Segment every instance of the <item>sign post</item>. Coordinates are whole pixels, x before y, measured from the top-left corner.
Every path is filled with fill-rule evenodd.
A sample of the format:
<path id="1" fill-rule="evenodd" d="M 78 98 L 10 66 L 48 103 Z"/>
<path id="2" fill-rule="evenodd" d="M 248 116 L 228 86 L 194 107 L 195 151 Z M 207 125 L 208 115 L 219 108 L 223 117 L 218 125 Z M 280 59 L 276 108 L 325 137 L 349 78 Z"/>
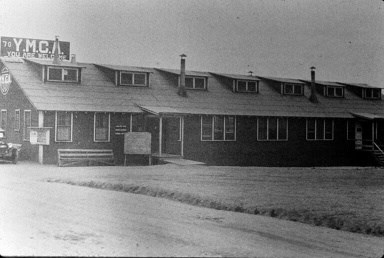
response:
<path id="1" fill-rule="evenodd" d="M 124 163 L 124 167 L 126 164 L 126 156 L 129 155 L 135 154 L 148 155 L 149 157 L 149 165 L 153 164 L 152 163 L 151 146 L 151 134 L 147 132 L 128 132 L 124 134 L 124 157 L 125 155 Z"/>

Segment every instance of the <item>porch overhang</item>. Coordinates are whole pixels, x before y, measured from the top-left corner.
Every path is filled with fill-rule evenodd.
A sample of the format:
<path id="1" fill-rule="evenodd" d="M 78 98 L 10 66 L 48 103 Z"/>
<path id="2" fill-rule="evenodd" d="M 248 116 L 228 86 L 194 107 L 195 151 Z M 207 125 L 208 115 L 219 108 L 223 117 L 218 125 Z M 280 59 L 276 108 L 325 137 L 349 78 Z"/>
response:
<path id="1" fill-rule="evenodd" d="M 351 113 L 354 117 L 363 119 L 367 120 L 384 119 L 384 115 L 378 115 L 370 113 L 357 113 L 351 112 Z"/>

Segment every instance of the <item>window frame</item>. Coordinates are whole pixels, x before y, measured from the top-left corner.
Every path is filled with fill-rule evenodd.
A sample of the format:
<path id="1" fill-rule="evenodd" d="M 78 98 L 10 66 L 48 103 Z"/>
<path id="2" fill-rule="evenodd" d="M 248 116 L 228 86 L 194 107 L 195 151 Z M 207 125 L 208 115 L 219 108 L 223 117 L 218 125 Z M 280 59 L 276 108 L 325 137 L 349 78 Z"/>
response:
<path id="1" fill-rule="evenodd" d="M 304 85 L 295 83 L 283 83 L 283 95 L 288 95 L 299 96 L 303 96 L 304 94 Z M 289 85 L 293 86 L 292 87 L 292 93 L 287 92 L 286 89 L 286 87 Z M 300 87 L 300 93 L 295 93 L 295 89 L 296 87 Z"/>
<path id="2" fill-rule="evenodd" d="M 185 85 L 185 89 L 192 90 L 203 90 L 201 91 L 207 90 L 207 78 L 202 76 L 185 76 L 185 79 L 192 79 L 192 88 Z M 202 79 L 204 82 L 204 88 L 196 88 L 196 79 Z M 180 76 L 179 78 L 179 86 L 180 84 Z"/>
<path id="3" fill-rule="evenodd" d="M 138 72 L 124 71 L 120 71 L 119 76 L 119 85 L 124 86 L 128 86 L 143 87 L 147 87 L 148 85 L 148 73 L 144 72 Z M 122 75 L 124 74 L 131 74 L 132 76 L 132 82 L 131 84 L 125 83 L 122 82 Z M 135 75 L 144 75 L 145 82 L 143 83 L 145 84 L 136 84 L 135 81 Z"/>
<path id="4" fill-rule="evenodd" d="M 110 125 L 111 120 L 110 117 L 110 113 L 99 112 L 95 112 L 94 115 L 94 121 L 93 140 L 95 142 L 110 142 L 110 134 L 111 130 Z M 96 116 L 99 115 L 97 114 L 108 115 L 108 128 L 107 139 L 104 140 L 100 140 L 96 139 Z"/>
<path id="5" fill-rule="evenodd" d="M 237 122 L 237 118 L 236 116 L 222 115 L 200 115 L 200 141 L 209 142 L 215 141 L 216 142 L 233 142 L 237 140 L 237 125 L 236 127 Z M 215 139 L 215 117 L 219 117 L 223 119 L 223 139 Z M 208 117 L 210 121 L 211 126 L 211 133 L 210 135 L 211 139 L 203 139 L 203 119 L 204 117 Z M 233 125 L 234 125 L 233 129 L 234 139 L 226 139 L 226 135 L 228 131 L 228 126 L 227 128 L 226 121 L 227 121 L 229 117 L 233 117 Z"/>
<path id="6" fill-rule="evenodd" d="M 30 110 L 24 110 L 23 119 L 23 141 L 30 141 L 30 135 L 28 129 L 29 128 L 32 126 L 32 111 Z M 29 127 L 26 127 L 26 114 L 28 113 L 30 114 L 29 117 Z M 28 135 L 27 133 L 28 131 Z"/>
<path id="7" fill-rule="evenodd" d="M 326 86 L 325 89 L 325 93 L 327 97 L 334 98 L 344 98 L 345 92 L 345 91 L 344 87 L 338 86 Z M 337 96 L 336 94 L 336 90 L 339 89 L 341 89 L 342 92 L 341 96 Z M 333 89 L 333 95 L 329 94 L 329 90 L 332 89 Z"/>
<path id="8" fill-rule="evenodd" d="M 1 109 L 0 112 L 0 126 L 3 130 L 7 131 L 8 121 L 8 114 L 7 109 Z M 5 117 L 4 122 L 5 120 L 4 127 L 3 125 L 3 113 L 5 113 Z"/>
<path id="9" fill-rule="evenodd" d="M 69 67 L 62 67 L 48 66 L 47 69 L 47 81 L 52 82 L 59 82 L 78 83 L 79 81 L 79 72 L 80 74 L 79 68 Z M 59 69 L 62 71 L 61 76 L 61 80 L 54 80 L 49 78 L 50 73 L 50 69 Z M 65 76 L 64 70 L 72 70 L 76 71 L 76 79 L 74 80 L 65 80 L 64 76 Z"/>
<path id="10" fill-rule="evenodd" d="M 364 99 L 377 100 L 381 99 L 381 89 L 371 88 L 364 88 L 363 91 L 363 97 Z M 376 97 L 374 97 L 374 92 L 375 90 L 378 91 L 378 96 Z M 370 90 L 371 90 L 371 92 L 370 96 L 368 96 L 367 91 Z"/>
<path id="11" fill-rule="evenodd" d="M 62 143 L 69 142 L 73 142 L 73 112 L 60 111 L 56 111 L 55 114 L 55 142 L 64 142 Z M 59 140 L 57 139 L 58 133 L 58 127 L 59 129 L 58 122 L 58 113 L 69 113 L 70 115 L 70 121 L 71 119 L 70 128 L 70 140 Z"/>
<path id="12" fill-rule="evenodd" d="M 258 117 L 257 120 L 257 141 L 288 141 L 289 139 L 289 126 L 288 117 Z M 271 118 L 275 118 L 277 122 L 276 123 L 276 139 L 270 139 L 269 136 L 269 119 Z M 279 130 L 280 120 L 281 120 L 284 119 L 286 120 L 286 139 L 279 139 Z M 260 138 L 259 128 L 260 124 L 260 119 L 266 119 L 266 138 L 264 139 Z"/>
<path id="13" fill-rule="evenodd" d="M 15 109 L 15 114 L 14 127 L 14 131 L 19 132 L 20 132 L 21 120 L 21 113 L 20 109 Z M 18 116 L 18 120 L 17 118 Z"/>
<path id="14" fill-rule="evenodd" d="M 243 80 L 239 79 L 241 80 L 236 80 L 236 85 L 235 83 L 236 87 L 236 92 L 241 93 L 259 93 L 259 81 L 257 80 Z M 239 90 L 239 82 L 244 82 L 246 83 L 245 87 L 246 85 L 246 90 L 244 91 Z M 256 91 L 250 91 L 249 88 L 249 84 L 250 82 L 254 82 L 256 87 L 255 90 Z"/>
<path id="15" fill-rule="evenodd" d="M 333 141 L 334 139 L 334 119 L 324 118 L 306 118 L 306 140 L 309 141 Z M 314 120 L 315 122 L 315 128 L 314 135 L 314 139 L 312 139 L 308 138 L 308 121 L 310 120 Z M 332 123 L 331 126 L 332 129 L 331 130 L 332 138 L 330 139 L 326 139 L 326 121 L 330 121 Z M 322 132 L 323 138 L 319 139 L 317 133 L 317 128 L 318 128 L 317 124 L 320 119 L 323 121 Z"/>

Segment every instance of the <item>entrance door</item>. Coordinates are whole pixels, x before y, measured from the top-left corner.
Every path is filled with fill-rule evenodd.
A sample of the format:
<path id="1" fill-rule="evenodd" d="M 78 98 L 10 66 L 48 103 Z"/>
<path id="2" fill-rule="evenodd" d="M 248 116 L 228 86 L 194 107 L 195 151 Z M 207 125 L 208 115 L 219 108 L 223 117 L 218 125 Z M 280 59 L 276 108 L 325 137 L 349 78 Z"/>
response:
<path id="1" fill-rule="evenodd" d="M 177 155 L 181 155 L 181 118 L 179 117 L 167 117 L 163 119 L 164 128 L 163 132 L 165 144 L 164 148 L 166 153 L 169 154 Z"/>
<path id="2" fill-rule="evenodd" d="M 355 149 L 357 150 L 361 150 L 362 148 L 363 143 L 362 142 L 362 126 L 360 122 L 356 122 L 355 125 Z"/>

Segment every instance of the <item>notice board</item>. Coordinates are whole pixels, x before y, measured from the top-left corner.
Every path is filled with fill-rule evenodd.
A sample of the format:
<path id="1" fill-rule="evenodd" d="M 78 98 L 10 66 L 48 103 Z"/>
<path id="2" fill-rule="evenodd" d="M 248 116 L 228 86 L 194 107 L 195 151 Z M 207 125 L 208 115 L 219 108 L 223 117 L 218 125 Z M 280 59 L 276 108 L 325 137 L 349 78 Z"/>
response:
<path id="1" fill-rule="evenodd" d="M 124 154 L 136 154 L 151 155 L 151 133 L 147 132 L 128 132 L 124 134 Z"/>
<path id="2" fill-rule="evenodd" d="M 30 127 L 30 142 L 31 144 L 48 145 L 50 144 L 50 127 L 41 127 L 43 128 Z"/>

